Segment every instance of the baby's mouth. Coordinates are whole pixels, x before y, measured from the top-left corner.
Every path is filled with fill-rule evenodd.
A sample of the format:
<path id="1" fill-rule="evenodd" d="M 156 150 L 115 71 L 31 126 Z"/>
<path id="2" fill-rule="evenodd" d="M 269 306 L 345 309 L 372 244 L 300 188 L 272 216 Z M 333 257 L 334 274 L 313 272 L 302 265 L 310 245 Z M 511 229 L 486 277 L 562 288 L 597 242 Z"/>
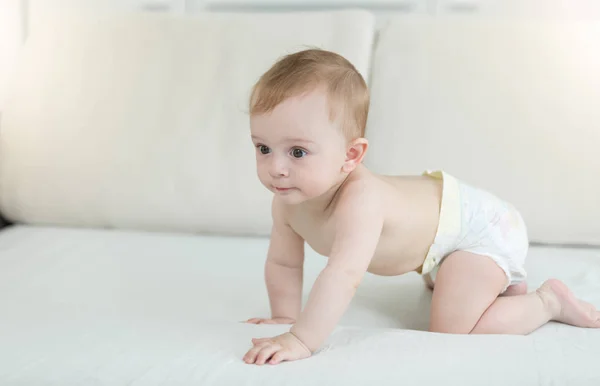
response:
<path id="1" fill-rule="evenodd" d="M 286 192 L 291 190 L 294 188 L 288 188 L 278 187 L 274 187 L 276 191 L 281 192 Z"/>

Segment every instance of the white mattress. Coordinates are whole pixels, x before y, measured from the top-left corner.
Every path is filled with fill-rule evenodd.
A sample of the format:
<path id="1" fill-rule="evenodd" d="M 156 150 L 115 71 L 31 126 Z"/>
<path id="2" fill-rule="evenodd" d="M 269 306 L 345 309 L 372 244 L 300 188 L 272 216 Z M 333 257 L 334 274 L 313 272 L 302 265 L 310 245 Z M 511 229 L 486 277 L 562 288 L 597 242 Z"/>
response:
<path id="1" fill-rule="evenodd" d="M 229 238 L 91 230 L 15 227 L 0 232 L 0 384 L 5 385 L 317 385 L 431 385 L 446 384 L 475 385 L 600 385 L 600 330 L 580 329 L 552 322 L 528 336 L 465 336 L 425 333 L 431 295 L 416 274 L 394 277 L 367 276 L 344 318 L 321 352 L 306 360 L 262 367 L 244 364 L 240 359 L 250 346 L 250 338 L 281 333 L 288 326 L 258 326 L 238 323 L 248 318 L 268 315 L 268 302 L 262 275 L 267 239 Z M 600 250 L 533 247 L 528 262 L 531 288 L 551 275 L 562 279 L 582 297 L 600 307 Z M 326 260 L 311 251 L 307 257 L 305 295 Z"/>

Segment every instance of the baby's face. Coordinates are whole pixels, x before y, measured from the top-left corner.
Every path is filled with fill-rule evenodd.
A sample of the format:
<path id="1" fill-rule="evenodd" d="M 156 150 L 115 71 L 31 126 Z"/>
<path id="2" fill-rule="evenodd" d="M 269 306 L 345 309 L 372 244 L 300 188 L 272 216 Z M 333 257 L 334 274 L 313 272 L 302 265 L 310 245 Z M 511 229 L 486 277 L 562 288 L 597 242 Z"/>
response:
<path id="1" fill-rule="evenodd" d="M 327 98 L 324 92 L 317 90 L 304 95 L 289 98 L 280 104 L 270 113 L 251 116 L 250 121 L 252 140 L 256 148 L 257 169 L 259 178 L 263 185 L 283 199 L 287 204 L 298 204 L 309 199 L 321 196 L 334 186 L 340 179 L 346 154 L 346 140 L 335 122 L 330 122 Z"/>

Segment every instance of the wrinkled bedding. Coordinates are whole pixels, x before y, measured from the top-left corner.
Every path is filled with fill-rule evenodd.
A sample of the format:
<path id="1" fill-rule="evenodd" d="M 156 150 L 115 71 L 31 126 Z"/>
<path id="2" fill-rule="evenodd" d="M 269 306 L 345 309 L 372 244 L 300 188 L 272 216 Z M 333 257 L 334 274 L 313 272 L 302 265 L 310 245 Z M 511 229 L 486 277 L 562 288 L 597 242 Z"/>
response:
<path id="1" fill-rule="evenodd" d="M 253 337 L 270 336 L 286 330 L 288 326 L 259 326 L 239 323 L 251 317 L 269 316 L 268 299 L 263 280 L 263 266 L 268 240 L 264 238 L 243 238 L 103 230 L 18 226 L 0 231 L 0 385 L 232 385 L 440 385 L 600 385 L 600 330 L 581 329 L 550 322 L 528 336 L 466 336 L 426 333 L 431 293 L 415 273 L 397 277 L 379 277 L 368 274 L 344 317 L 323 348 L 310 359 L 273 366 L 246 365 L 241 359 Z M 600 249 L 534 246 L 530 251 L 527 266 L 530 290 L 552 275 L 565 281 L 582 298 L 600 307 Z M 326 260 L 309 249 L 305 271 L 305 296 Z"/>

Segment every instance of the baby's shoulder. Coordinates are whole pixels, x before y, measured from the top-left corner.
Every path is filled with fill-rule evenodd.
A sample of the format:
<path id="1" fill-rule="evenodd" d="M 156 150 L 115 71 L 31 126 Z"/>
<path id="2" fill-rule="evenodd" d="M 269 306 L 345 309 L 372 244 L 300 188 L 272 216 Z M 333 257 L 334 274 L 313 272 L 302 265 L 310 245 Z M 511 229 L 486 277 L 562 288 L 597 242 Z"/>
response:
<path id="1" fill-rule="evenodd" d="M 338 214 L 344 214 L 350 212 L 355 213 L 359 211 L 374 211 L 378 212 L 383 209 L 382 205 L 383 189 L 376 181 L 368 176 L 354 176 L 346 181 L 339 190 L 334 212 Z"/>
<path id="2" fill-rule="evenodd" d="M 340 194 L 338 207 L 342 213 L 346 211 L 356 212 L 356 208 L 367 210 L 382 216 L 386 220 L 397 223 L 410 218 L 425 209 L 430 203 L 429 197 L 439 197 L 441 193 L 441 186 L 433 179 L 421 176 L 397 176 L 379 175 L 372 173 L 363 173 L 348 181 Z"/>

